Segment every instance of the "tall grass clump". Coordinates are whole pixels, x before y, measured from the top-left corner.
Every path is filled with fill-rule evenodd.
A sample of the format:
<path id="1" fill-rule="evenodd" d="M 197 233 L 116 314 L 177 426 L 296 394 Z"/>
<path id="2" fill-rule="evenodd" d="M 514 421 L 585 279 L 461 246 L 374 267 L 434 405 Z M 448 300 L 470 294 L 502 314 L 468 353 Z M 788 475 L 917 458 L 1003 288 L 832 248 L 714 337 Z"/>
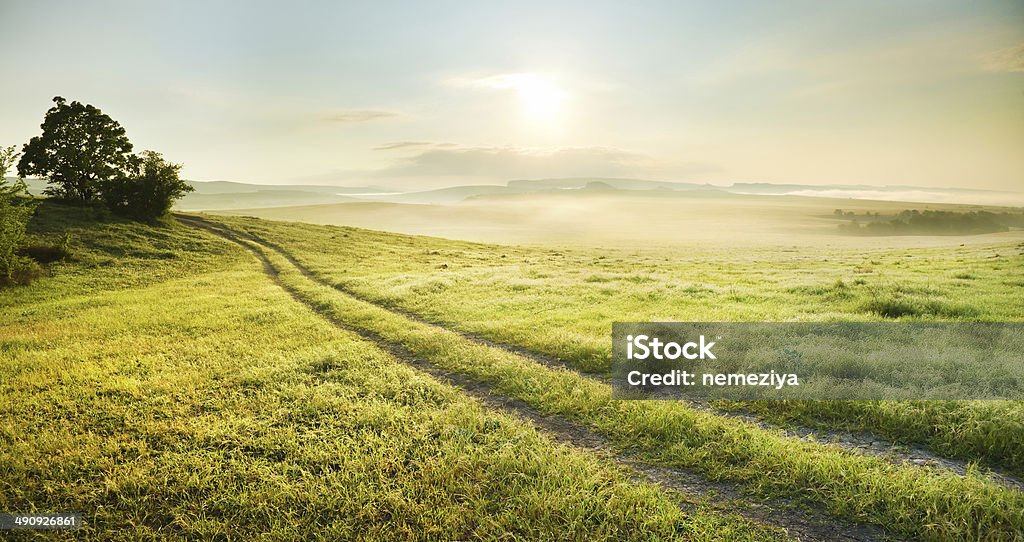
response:
<path id="1" fill-rule="evenodd" d="M 877 315 L 884 318 L 895 319 L 907 317 L 934 317 L 950 319 L 963 319 L 976 317 L 981 313 L 975 306 L 958 303 L 951 303 L 939 297 L 929 294 L 930 292 L 899 285 L 890 285 L 869 289 L 870 297 L 859 306 L 861 311 Z"/>
<path id="2" fill-rule="evenodd" d="M 35 202 L 28 196 L 24 179 L 19 179 L 9 184 L 3 177 L 13 164 L 17 155 L 14 146 L 0 149 L 0 286 L 27 284 L 42 274 L 42 268 L 33 260 L 17 252 L 25 241 L 27 225 L 35 210 Z"/>

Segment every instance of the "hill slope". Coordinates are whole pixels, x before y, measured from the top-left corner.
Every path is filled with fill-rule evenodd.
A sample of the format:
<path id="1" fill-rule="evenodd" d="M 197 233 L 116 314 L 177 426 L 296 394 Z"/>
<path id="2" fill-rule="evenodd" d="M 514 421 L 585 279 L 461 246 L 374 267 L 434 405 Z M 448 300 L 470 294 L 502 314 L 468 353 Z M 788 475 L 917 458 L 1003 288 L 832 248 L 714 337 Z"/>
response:
<path id="1" fill-rule="evenodd" d="M 373 343 L 332 324 L 284 291 L 245 250 L 204 230 L 168 222 L 148 226 L 114 220 L 96 223 L 82 210 L 47 203 L 32 226 L 35 233 L 70 230 L 77 244 L 77 260 L 56 266 L 53 277 L 0 295 L 0 472 L 0 509 L 7 511 L 79 511 L 87 524 L 78 538 L 101 540 L 159 538 L 303 540 L 374 539 L 490 539 L 511 536 L 527 539 L 665 539 L 716 538 L 778 541 L 780 533 L 737 517 L 701 509 L 629 477 L 594 453 L 557 443 L 520 418 L 497 411 L 406 364 Z"/>
<path id="2" fill-rule="evenodd" d="M 873 292 L 945 311 L 913 316 L 941 320 L 971 309 L 970 318 L 1024 319 L 1012 295 L 1023 263 L 1012 243 L 936 250 L 817 251 L 687 249 L 680 252 L 509 247 L 337 227 L 196 216 L 151 225 L 93 220 L 92 213 L 46 202 L 31 227 L 36 234 L 71 231 L 78 259 L 55 266 L 53 277 L 0 296 L 0 394 L 5 400 L 0 428 L 0 510 L 81 510 L 87 539 L 189 538 L 350 539 L 522 538 L 779 540 L 787 533 L 805 540 L 882 540 L 887 534 L 927 540 L 1010 539 L 1023 529 L 1024 487 L 1012 474 L 1021 472 L 1020 404 L 794 403 L 757 409 L 757 405 L 614 401 L 601 376 L 606 369 L 608 323 L 612 318 L 653 319 L 683 315 L 691 319 L 885 318 L 868 304 Z M 936 455 L 914 456 L 852 444 L 830 426 L 926 446 Z M 1010 470 L 1010 475 L 988 474 L 960 458 Z M 970 281 L 974 297 L 952 302 L 965 281 Z M 776 427 L 793 421 L 807 425 L 796 433 Z"/>

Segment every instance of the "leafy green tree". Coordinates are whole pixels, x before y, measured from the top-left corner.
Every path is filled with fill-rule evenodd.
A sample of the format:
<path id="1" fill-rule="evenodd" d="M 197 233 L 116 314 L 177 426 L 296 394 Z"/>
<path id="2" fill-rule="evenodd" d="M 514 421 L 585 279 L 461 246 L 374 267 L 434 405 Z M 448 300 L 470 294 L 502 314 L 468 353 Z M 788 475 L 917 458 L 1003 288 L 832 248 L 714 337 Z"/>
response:
<path id="1" fill-rule="evenodd" d="M 27 225 L 35 210 L 35 202 L 28 196 L 24 180 L 20 178 L 14 183 L 8 183 L 5 176 L 17 156 L 15 147 L 0 148 L 0 285 L 16 283 L 26 283 L 40 271 L 36 262 L 17 254 L 17 250 L 24 242 Z"/>
<path id="2" fill-rule="evenodd" d="M 43 135 L 34 137 L 25 145 L 17 168 L 20 176 L 34 175 L 48 178 L 50 185 L 46 190 L 45 194 L 73 201 L 90 202 L 98 198 L 102 183 L 123 175 L 133 167 L 132 145 L 120 124 L 94 106 L 74 101 L 69 104 L 64 98 L 58 96 L 53 99 L 56 105 L 47 111 L 42 125 Z"/>
<path id="3" fill-rule="evenodd" d="M 115 213 L 141 220 L 151 220 L 166 214 L 170 209 L 175 201 L 195 189 L 184 181 L 179 176 L 182 165 L 166 161 L 160 153 L 146 150 L 137 159 L 138 167 L 132 174 L 116 177 L 102 184 L 102 197 L 107 206 Z"/>

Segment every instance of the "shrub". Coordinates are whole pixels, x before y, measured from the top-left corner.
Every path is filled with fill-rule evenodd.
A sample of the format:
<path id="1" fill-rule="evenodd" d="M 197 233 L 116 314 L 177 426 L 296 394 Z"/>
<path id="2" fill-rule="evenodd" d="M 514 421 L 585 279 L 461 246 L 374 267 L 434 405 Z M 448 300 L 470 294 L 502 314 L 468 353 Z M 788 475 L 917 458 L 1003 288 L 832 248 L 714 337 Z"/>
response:
<path id="1" fill-rule="evenodd" d="M 4 176 L 15 160 L 16 154 L 14 147 L 0 148 L 0 284 L 26 284 L 38 275 L 41 271 L 35 263 L 17 254 L 17 250 L 23 243 L 26 233 L 27 224 L 35 210 L 35 202 L 27 195 L 25 182 L 20 178 L 12 184 L 7 183 Z"/>
<path id="2" fill-rule="evenodd" d="M 44 274 L 44 269 L 37 262 L 30 258 L 21 256 L 14 256 L 9 263 L 5 274 L 0 277 L 0 286 L 25 285 L 29 284 Z"/>
<path id="3" fill-rule="evenodd" d="M 107 207 L 114 213 L 140 220 L 151 220 L 166 214 L 176 200 L 195 189 L 179 178 L 181 164 L 171 163 L 163 159 L 162 155 L 153 151 L 144 151 L 140 157 L 138 171 L 132 174 L 118 177 L 104 183 L 102 195 Z"/>
<path id="4" fill-rule="evenodd" d="M 873 299 L 863 304 L 863 311 L 874 313 L 886 318 L 899 318 L 905 316 L 913 316 L 921 314 L 924 311 L 921 305 L 911 300 L 898 298 L 890 298 L 886 299 Z"/>
<path id="5" fill-rule="evenodd" d="M 70 234 L 64 234 L 56 243 L 42 242 L 34 242 L 21 247 L 17 251 L 18 255 L 27 257 L 41 264 L 47 264 L 71 258 L 70 239 Z"/>
<path id="6" fill-rule="evenodd" d="M 910 316 L 953 318 L 975 318 L 981 313 L 976 307 L 962 304 L 952 304 L 939 299 L 933 299 L 910 296 L 891 295 L 882 297 L 875 297 L 862 304 L 861 310 L 887 318 L 893 319 Z"/>

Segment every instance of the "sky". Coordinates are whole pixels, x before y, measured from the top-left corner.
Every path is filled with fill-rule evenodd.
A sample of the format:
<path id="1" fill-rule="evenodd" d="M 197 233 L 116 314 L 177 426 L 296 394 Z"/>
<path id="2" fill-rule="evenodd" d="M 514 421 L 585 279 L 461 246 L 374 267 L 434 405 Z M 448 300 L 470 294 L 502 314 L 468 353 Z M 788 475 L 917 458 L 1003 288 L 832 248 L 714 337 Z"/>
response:
<path id="1" fill-rule="evenodd" d="M 92 103 L 121 123 L 138 150 L 153 149 L 182 164 L 185 178 L 281 184 L 329 184 L 411 189 L 553 177 L 624 177 L 724 184 L 735 182 L 895 185 L 1024 190 L 1024 1 L 1000 1 L 556 2 L 228 2 L 224 1 L 126 2 L 0 0 L 0 145 L 20 145 L 36 134 L 53 96 Z"/>

